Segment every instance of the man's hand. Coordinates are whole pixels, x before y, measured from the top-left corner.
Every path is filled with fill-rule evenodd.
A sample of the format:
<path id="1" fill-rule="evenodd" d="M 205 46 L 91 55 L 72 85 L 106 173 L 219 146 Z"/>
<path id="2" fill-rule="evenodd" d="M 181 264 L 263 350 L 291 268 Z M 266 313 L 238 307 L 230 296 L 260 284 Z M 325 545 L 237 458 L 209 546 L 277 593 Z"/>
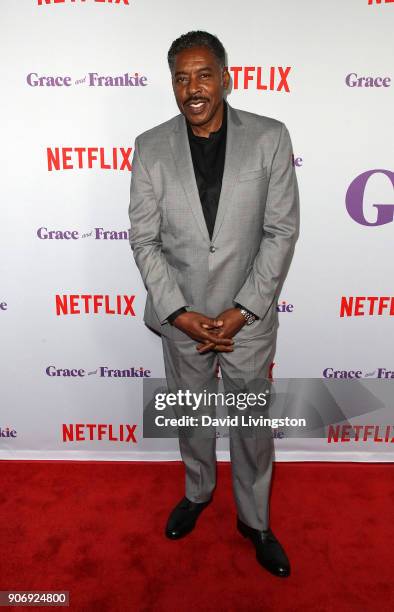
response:
<path id="1" fill-rule="evenodd" d="M 215 321 L 221 321 L 223 322 L 221 326 L 215 330 L 216 342 L 207 340 L 197 346 L 197 350 L 201 353 L 205 353 L 211 350 L 228 352 L 228 350 L 222 339 L 227 338 L 232 338 L 245 325 L 246 321 L 239 308 L 231 308 L 224 311 L 216 317 Z"/>
<path id="2" fill-rule="evenodd" d="M 217 331 L 222 329 L 224 322 L 220 317 L 213 319 L 194 311 L 187 311 L 178 315 L 173 323 L 173 325 L 189 336 L 191 338 L 199 342 L 204 346 L 217 344 Z M 220 340 L 220 346 L 222 351 L 232 351 L 233 340 L 225 334 L 221 333 Z"/>

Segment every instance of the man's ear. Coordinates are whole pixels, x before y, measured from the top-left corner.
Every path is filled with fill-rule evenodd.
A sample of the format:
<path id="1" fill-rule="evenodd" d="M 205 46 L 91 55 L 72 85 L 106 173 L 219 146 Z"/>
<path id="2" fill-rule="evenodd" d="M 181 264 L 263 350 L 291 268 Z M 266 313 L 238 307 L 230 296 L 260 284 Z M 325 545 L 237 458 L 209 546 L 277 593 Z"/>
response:
<path id="1" fill-rule="evenodd" d="M 224 89 L 228 89 L 230 82 L 230 75 L 226 66 L 223 68 L 222 77 L 222 82 Z"/>

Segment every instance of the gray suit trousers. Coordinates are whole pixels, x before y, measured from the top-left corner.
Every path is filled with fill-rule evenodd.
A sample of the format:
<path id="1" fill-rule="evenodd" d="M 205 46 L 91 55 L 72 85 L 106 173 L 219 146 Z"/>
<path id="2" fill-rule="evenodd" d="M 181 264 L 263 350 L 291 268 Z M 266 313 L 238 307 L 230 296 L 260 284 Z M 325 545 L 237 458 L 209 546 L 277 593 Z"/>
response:
<path id="1" fill-rule="evenodd" d="M 216 377 L 217 361 L 220 365 L 225 393 L 241 391 L 256 393 L 266 391 L 269 368 L 275 352 L 278 325 L 276 324 L 267 331 L 261 334 L 245 338 L 245 334 L 234 337 L 234 352 L 228 353 L 211 351 L 200 355 L 196 349 L 197 344 L 193 339 L 177 340 L 162 335 L 163 351 L 168 390 L 175 393 L 178 389 L 188 389 L 193 392 L 216 391 L 218 382 Z M 262 436 L 253 434 L 248 438 L 236 428 L 230 427 L 230 450 L 233 490 L 239 518 L 250 527 L 260 530 L 267 529 L 269 525 L 269 499 L 273 454 L 273 442 L 271 434 Z M 188 499 L 195 502 L 204 502 L 210 498 L 216 485 L 216 437 L 214 432 L 211 437 L 189 437 L 179 436 L 180 453 L 185 466 L 185 494 Z M 177 414 L 182 414 L 182 408 L 178 407 Z"/>

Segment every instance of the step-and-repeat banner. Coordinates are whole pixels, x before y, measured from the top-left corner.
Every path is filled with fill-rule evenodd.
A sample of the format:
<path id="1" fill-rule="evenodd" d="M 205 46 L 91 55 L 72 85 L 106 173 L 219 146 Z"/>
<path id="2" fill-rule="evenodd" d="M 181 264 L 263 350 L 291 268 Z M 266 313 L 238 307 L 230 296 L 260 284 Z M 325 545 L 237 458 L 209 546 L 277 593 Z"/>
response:
<path id="1" fill-rule="evenodd" d="M 226 47 L 232 84 L 228 99 L 233 107 L 283 120 L 291 134 L 301 199 L 301 231 L 293 262 L 277 306 L 280 323 L 277 351 L 271 369 L 273 379 L 367 380 L 394 379 L 393 325 L 394 315 L 393 279 L 394 213 L 393 129 L 394 87 L 393 52 L 394 0 L 285 0 L 207 1 L 192 2 L 136 0 L 0 0 L 2 61 L 1 72 L 1 273 L 0 298 L 1 358 L 0 458 L 117 459 L 179 459 L 177 440 L 144 438 L 142 424 L 143 379 L 165 377 L 160 339 L 145 327 L 142 318 L 146 294 L 128 242 L 128 209 L 131 166 L 135 136 L 177 114 L 166 57 L 171 41 L 189 30 L 204 29 L 217 35 Z M 275 437 L 277 460 L 392 460 L 394 434 L 377 431 L 372 415 L 360 422 L 369 429 L 356 439 L 341 435 L 332 438 L 288 439 L 285 431 Z M 228 458 L 226 436 L 218 436 L 218 458 Z"/>

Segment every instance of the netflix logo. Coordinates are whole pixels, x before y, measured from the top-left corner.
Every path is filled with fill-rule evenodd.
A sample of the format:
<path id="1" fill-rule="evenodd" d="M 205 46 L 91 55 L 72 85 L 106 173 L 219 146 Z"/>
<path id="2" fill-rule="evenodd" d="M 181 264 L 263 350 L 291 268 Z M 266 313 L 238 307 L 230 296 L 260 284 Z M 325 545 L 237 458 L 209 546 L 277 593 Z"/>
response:
<path id="1" fill-rule="evenodd" d="M 136 444 L 137 440 L 135 436 L 135 432 L 137 425 L 123 424 L 118 425 L 108 424 L 96 424 L 92 423 L 82 424 L 62 424 L 62 434 L 63 442 L 97 441 L 118 442 L 131 443 Z"/>
<path id="2" fill-rule="evenodd" d="M 330 425 L 329 427 L 327 439 L 328 443 L 359 442 L 366 442 L 370 441 L 382 443 L 394 443 L 394 426 L 390 425 Z"/>
<path id="3" fill-rule="evenodd" d="M 135 296 L 121 295 L 117 295 L 112 297 L 108 295 L 96 294 L 98 295 L 86 294 L 79 295 L 75 294 L 69 295 L 66 294 L 62 295 L 56 294 L 55 300 L 56 315 L 96 314 L 131 316 L 136 316 L 132 306 Z"/>
<path id="4" fill-rule="evenodd" d="M 279 91 L 290 93 L 290 87 L 287 80 L 292 67 L 270 66 L 272 67 L 250 66 L 232 66 L 227 68 L 232 77 L 233 85 L 233 89 L 247 89 L 251 88 L 263 91 Z"/>
<path id="5" fill-rule="evenodd" d="M 46 149 L 47 155 L 47 171 L 60 170 L 87 169 L 122 170 L 131 171 L 131 156 L 132 148 L 114 148 L 107 150 L 103 147 L 61 147 L 49 148 Z"/>
<path id="6" fill-rule="evenodd" d="M 394 297 L 386 296 L 382 297 L 374 296 L 365 297 L 365 296 L 350 297 L 342 296 L 340 306 L 340 317 L 361 316 L 385 315 L 394 316 Z"/>

